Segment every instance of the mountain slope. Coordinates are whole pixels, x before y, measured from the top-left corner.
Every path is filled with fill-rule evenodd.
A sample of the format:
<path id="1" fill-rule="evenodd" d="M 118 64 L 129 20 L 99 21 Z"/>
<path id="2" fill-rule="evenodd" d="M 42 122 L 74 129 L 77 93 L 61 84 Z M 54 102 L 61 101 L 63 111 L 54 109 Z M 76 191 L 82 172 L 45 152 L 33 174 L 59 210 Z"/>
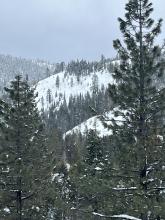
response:
<path id="1" fill-rule="evenodd" d="M 112 133 L 109 129 L 104 127 L 100 119 L 100 116 L 96 116 L 89 118 L 89 119 L 82 123 L 76 126 L 72 129 L 66 132 L 63 136 L 64 140 L 66 136 L 77 134 L 77 135 L 80 134 L 84 136 L 89 130 L 95 130 L 97 133 L 99 137 L 108 136 L 112 134 Z"/>
<path id="2" fill-rule="evenodd" d="M 72 97 L 77 96 L 81 94 L 83 96 L 88 93 L 90 94 L 92 93 L 94 88 L 92 87 L 96 86 L 97 88 L 96 89 L 100 90 L 104 87 L 105 88 L 107 88 L 109 83 L 112 83 L 113 80 L 111 74 L 106 70 L 102 71 L 93 72 L 89 74 L 84 76 L 80 76 L 78 79 L 76 75 L 71 75 L 65 71 L 59 73 L 51 76 L 39 82 L 36 87 L 36 91 L 38 94 L 37 103 L 38 101 L 38 107 L 40 111 L 43 107 L 43 109 L 48 111 L 53 103 L 56 107 L 57 110 L 61 104 L 66 100 L 67 105 L 69 103 L 69 99 L 72 95 Z"/>
<path id="3" fill-rule="evenodd" d="M 47 127 L 51 129 L 56 128 L 60 129 L 63 133 L 71 129 L 86 120 L 95 115 L 103 114 L 105 112 L 110 110 L 112 103 L 109 96 L 108 87 L 109 84 L 114 82 L 112 75 L 113 71 L 115 65 L 112 60 L 103 58 L 99 61 L 93 62 L 88 62 L 84 60 L 71 61 L 69 64 L 61 63 L 57 65 L 53 75 L 47 78 L 42 80 L 37 83 L 35 88 L 38 95 L 36 100 L 38 104 L 38 108 L 42 113 L 47 125 Z"/>
<path id="4" fill-rule="evenodd" d="M 39 60 L 24 59 L 24 58 L 15 57 L 8 55 L 0 55 L 0 91 L 3 92 L 3 87 L 6 86 L 7 83 L 15 77 L 15 75 L 20 74 L 24 77 L 26 77 L 28 74 L 28 77 L 30 84 L 33 84 L 38 81 L 42 79 L 47 77 L 54 71 L 56 64 L 52 64 L 48 62 Z"/>
<path id="5" fill-rule="evenodd" d="M 105 115 L 98 115 L 90 118 L 77 126 L 76 126 L 72 129 L 66 132 L 63 136 L 64 140 L 66 138 L 64 137 L 75 134 L 80 134 L 84 136 L 90 130 L 95 130 L 97 134 L 99 137 L 110 136 L 112 133 L 112 131 L 108 128 L 103 125 L 102 120 L 105 124 L 105 119 L 108 127 L 112 122 L 112 120 L 118 121 L 118 125 L 122 125 L 123 118 L 120 116 L 114 116 L 113 112 L 112 111 L 108 111 L 110 112 L 103 114 Z"/>

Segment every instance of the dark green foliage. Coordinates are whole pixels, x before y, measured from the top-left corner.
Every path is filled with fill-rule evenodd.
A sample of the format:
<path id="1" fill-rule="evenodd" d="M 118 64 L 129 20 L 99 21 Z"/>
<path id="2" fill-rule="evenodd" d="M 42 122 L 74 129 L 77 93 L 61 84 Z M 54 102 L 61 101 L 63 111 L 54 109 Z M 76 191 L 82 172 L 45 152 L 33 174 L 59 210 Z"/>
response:
<path id="1" fill-rule="evenodd" d="M 63 153 L 64 149 L 63 136 L 61 131 L 60 131 L 56 128 L 52 128 L 46 132 L 47 138 L 47 142 L 48 148 L 49 148 L 51 152 L 55 152 L 53 153 L 53 157 L 52 160 L 55 160 L 54 164 L 60 160 L 61 160 Z"/>
<path id="2" fill-rule="evenodd" d="M 101 114 L 106 111 L 107 111 L 112 108 L 112 103 L 110 97 L 109 99 L 109 94 L 108 90 L 103 87 L 103 88 L 96 93 L 93 93 L 91 96 L 88 92 L 86 95 L 73 96 L 75 97 L 70 96 L 68 105 L 65 99 L 64 98 L 64 102 L 60 105 L 59 109 L 56 109 L 56 105 L 52 103 L 51 107 L 50 107 L 48 112 L 43 112 L 43 117 L 46 124 L 50 132 L 52 128 L 57 128 L 63 132 L 63 133 L 69 130 L 88 119 L 93 116 L 97 114 Z M 93 108 L 95 110 L 94 114 L 91 109 Z"/>
<path id="3" fill-rule="evenodd" d="M 110 176 L 110 172 L 109 168 L 111 167 L 109 160 L 109 154 L 102 139 L 98 137 L 96 131 L 90 130 L 87 134 L 87 139 L 85 144 L 86 150 L 82 159 L 78 161 L 72 167 L 70 173 L 70 179 L 74 196 L 72 202 L 72 206 L 74 207 L 73 212 L 79 216 L 82 215 L 82 219 L 86 218 L 91 219 L 97 219 L 97 217 L 92 214 L 93 212 L 104 213 L 108 213 L 110 206 L 112 197 L 111 196 L 111 189 L 109 184 Z"/>
<path id="4" fill-rule="evenodd" d="M 118 199 L 118 207 L 114 206 L 118 214 L 125 213 L 138 217 L 144 220 L 149 219 L 155 219 L 164 218 L 164 195 L 163 191 L 165 186 L 165 175 L 163 170 L 165 153 L 164 148 L 164 139 L 163 141 L 164 131 L 163 116 L 162 112 L 165 108 L 165 86 L 159 87 L 157 83 L 164 73 L 165 63 L 161 48 L 154 44 L 155 40 L 160 31 L 162 20 L 160 19 L 156 25 L 150 15 L 153 10 L 152 5 L 148 0 L 130 0 L 126 5 L 125 21 L 119 17 L 120 29 L 123 35 L 125 47 L 118 39 L 114 41 L 114 46 L 118 53 L 120 58 L 120 66 L 116 68 L 113 76 L 117 83 L 116 85 L 110 85 L 109 92 L 114 104 L 117 108 L 113 109 L 116 115 L 122 116 L 124 125 L 120 126 L 114 121 L 111 127 L 113 131 L 112 139 L 114 140 L 115 152 L 114 167 L 116 170 L 116 185 L 120 188 L 115 192 Z M 134 186 L 134 190 L 130 189 Z"/>
<path id="5" fill-rule="evenodd" d="M 108 69 L 110 73 L 111 72 L 113 71 L 114 65 L 113 66 L 112 61 L 113 60 L 105 58 L 102 54 L 100 61 L 88 62 L 85 60 L 80 60 L 72 61 L 67 64 L 63 63 L 65 62 L 57 63 L 56 66 L 54 73 L 59 73 L 65 71 L 69 73 L 71 75 L 76 75 L 78 79 L 78 81 L 80 76 L 84 76 L 89 74 L 95 71 L 103 71 L 104 69 Z"/>
<path id="6" fill-rule="evenodd" d="M 5 122 L 5 127 L 3 128 L 2 135 L 3 136 L 1 158 L 4 164 L 1 168 L 2 178 L 5 184 L 2 199 L 3 204 L 2 208 L 9 208 L 10 212 L 8 215 L 12 217 L 12 219 L 21 219 L 21 216 L 32 219 L 40 218 L 41 220 L 46 213 L 45 206 L 46 201 L 45 200 L 43 191 L 46 184 L 49 179 L 51 162 L 49 159 L 49 153 L 46 145 L 46 141 L 44 133 L 44 127 L 39 115 L 36 105 L 35 100 L 34 90 L 30 88 L 26 81 L 22 81 L 21 76 L 18 75 L 11 83 L 9 88 L 5 88 L 9 98 L 9 103 L 5 106 L 3 119 Z"/>
<path id="7" fill-rule="evenodd" d="M 66 162 L 65 159 L 64 159 L 59 162 L 56 165 L 52 174 L 52 180 L 51 184 L 49 184 L 48 194 L 49 202 L 50 213 L 52 213 L 52 218 L 49 219 L 60 219 L 58 220 L 65 219 L 71 217 L 71 213 L 72 201 L 74 197 L 74 190 L 72 187 L 72 186 L 69 175 L 69 166 Z"/>
<path id="8" fill-rule="evenodd" d="M 104 150 L 101 142 L 101 140 L 97 135 L 96 131 L 92 130 L 90 130 L 87 135 L 87 144 L 86 142 L 87 146 L 86 148 L 87 154 L 85 160 L 85 162 L 89 165 L 95 165 L 97 166 L 101 161 L 102 163 L 103 153 Z"/>

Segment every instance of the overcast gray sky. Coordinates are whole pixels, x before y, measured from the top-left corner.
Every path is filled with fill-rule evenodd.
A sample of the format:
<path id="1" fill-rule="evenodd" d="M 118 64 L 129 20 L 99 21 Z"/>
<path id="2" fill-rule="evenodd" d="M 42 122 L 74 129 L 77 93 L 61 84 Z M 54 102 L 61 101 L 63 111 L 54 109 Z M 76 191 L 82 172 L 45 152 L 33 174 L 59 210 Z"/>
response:
<path id="1" fill-rule="evenodd" d="M 62 61 L 68 61 L 73 59 L 82 58 L 89 60 L 99 59 L 100 55 L 103 54 L 107 57 L 112 57 L 116 54 L 112 46 L 112 41 L 120 36 L 119 28 L 117 20 L 119 16 L 123 17 L 124 11 L 124 6 L 127 0 L 0 0 L 0 53 L 29 58 L 37 58 L 49 60 L 53 62 Z M 164 11 L 165 5 L 165 0 L 153 0 L 155 9 L 154 16 L 156 18 L 162 17 L 165 21 L 165 15 Z M 159 40 L 165 39 L 165 32 L 164 23 L 162 35 Z"/>

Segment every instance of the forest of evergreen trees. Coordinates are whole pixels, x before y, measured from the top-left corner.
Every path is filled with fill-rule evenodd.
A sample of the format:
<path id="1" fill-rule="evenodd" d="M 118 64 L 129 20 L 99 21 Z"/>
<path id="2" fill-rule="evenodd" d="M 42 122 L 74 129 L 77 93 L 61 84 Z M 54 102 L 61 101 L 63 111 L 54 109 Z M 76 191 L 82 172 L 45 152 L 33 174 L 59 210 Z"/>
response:
<path id="1" fill-rule="evenodd" d="M 109 85 L 108 89 L 97 90 L 97 78 L 92 85 L 92 97 L 87 93 L 86 98 L 80 95 L 76 97 L 70 97 L 69 104 L 64 100 L 58 112 L 53 104 L 48 112 L 39 111 L 37 107 L 35 89 L 29 85 L 28 79 L 23 79 L 21 75 L 17 75 L 10 85 L 4 88 L 6 100 L 0 99 L 0 219 L 5 220 L 100 220 L 110 219 L 155 220 L 165 220 L 165 114 L 165 83 L 160 84 L 157 82 L 164 82 L 165 70 L 164 45 L 160 46 L 155 43 L 156 37 L 161 33 L 162 18 L 156 23 L 151 17 L 153 10 L 151 0 L 129 0 L 125 8 L 125 19 L 119 18 L 120 30 L 123 37 L 122 42 L 118 39 L 113 42 L 115 48 L 120 59 L 120 64 L 113 66 L 113 76 L 115 83 Z M 110 110 L 116 117 L 109 122 L 102 116 L 102 124 L 112 131 L 110 136 L 100 138 L 96 128 L 87 131 L 85 136 L 80 134 L 68 136 L 64 139 L 62 134 L 95 114 L 102 114 Z M 98 64 L 105 65 L 105 58 L 102 56 L 102 62 L 90 65 L 85 61 L 72 62 L 66 66 L 63 62 L 56 66 L 55 73 L 62 72 L 66 67 L 68 74 L 76 73 L 78 77 L 85 73 L 82 67 L 86 65 L 87 74 L 91 71 L 101 68 Z M 47 100 L 51 101 L 51 92 L 48 91 Z M 60 83 L 56 80 L 56 87 Z"/>

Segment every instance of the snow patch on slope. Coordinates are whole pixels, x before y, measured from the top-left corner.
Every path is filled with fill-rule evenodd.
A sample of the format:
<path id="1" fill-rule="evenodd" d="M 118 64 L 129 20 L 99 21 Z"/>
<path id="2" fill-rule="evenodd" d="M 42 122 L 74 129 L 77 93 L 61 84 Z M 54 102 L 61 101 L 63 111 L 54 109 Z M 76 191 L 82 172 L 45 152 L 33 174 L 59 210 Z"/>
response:
<path id="1" fill-rule="evenodd" d="M 87 132 L 90 130 L 95 130 L 97 133 L 99 137 L 103 137 L 112 135 L 112 130 L 108 128 L 105 127 L 102 122 L 102 119 L 106 118 L 106 124 L 110 126 L 112 124 L 112 120 L 115 120 L 118 125 L 122 125 L 123 120 L 122 116 L 114 116 L 114 113 L 111 111 L 102 116 L 102 115 L 95 116 L 89 119 L 82 123 L 70 130 L 65 133 L 63 137 L 65 138 L 66 136 L 70 135 L 77 134 L 81 133 L 82 135 L 86 135 L 86 131 Z"/>
<path id="2" fill-rule="evenodd" d="M 91 90 L 93 77 L 95 74 L 98 78 L 98 88 L 101 89 L 103 85 L 105 89 L 106 88 L 107 88 L 109 83 L 112 84 L 114 83 L 114 79 L 112 78 L 112 74 L 107 71 L 109 70 L 106 70 L 102 71 L 94 72 L 88 75 L 78 77 L 75 75 L 71 75 L 65 71 L 51 76 L 39 82 L 36 87 L 36 91 L 38 94 L 37 100 L 38 104 L 38 109 L 41 110 L 41 109 L 48 110 L 51 106 L 52 104 L 56 105 L 57 110 L 61 104 L 66 100 L 67 105 L 70 97 L 80 95 L 80 94 L 84 96 L 87 92 L 92 93 L 92 88 Z M 48 101 L 48 90 L 50 90 L 51 96 L 51 100 Z M 56 81 L 57 83 L 57 78 L 59 78 L 59 86 L 57 86 Z"/>
<path id="3" fill-rule="evenodd" d="M 98 136 L 102 137 L 105 136 L 111 135 L 112 133 L 111 131 L 104 127 L 100 119 L 99 120 L 99 116 L 95 116 L 82 123 L 65 133 L 64 137 L 70 135 L 81 133 L 83 135 L 84 135 L 90 130 L 96 130 L 98 134 Z"/>

